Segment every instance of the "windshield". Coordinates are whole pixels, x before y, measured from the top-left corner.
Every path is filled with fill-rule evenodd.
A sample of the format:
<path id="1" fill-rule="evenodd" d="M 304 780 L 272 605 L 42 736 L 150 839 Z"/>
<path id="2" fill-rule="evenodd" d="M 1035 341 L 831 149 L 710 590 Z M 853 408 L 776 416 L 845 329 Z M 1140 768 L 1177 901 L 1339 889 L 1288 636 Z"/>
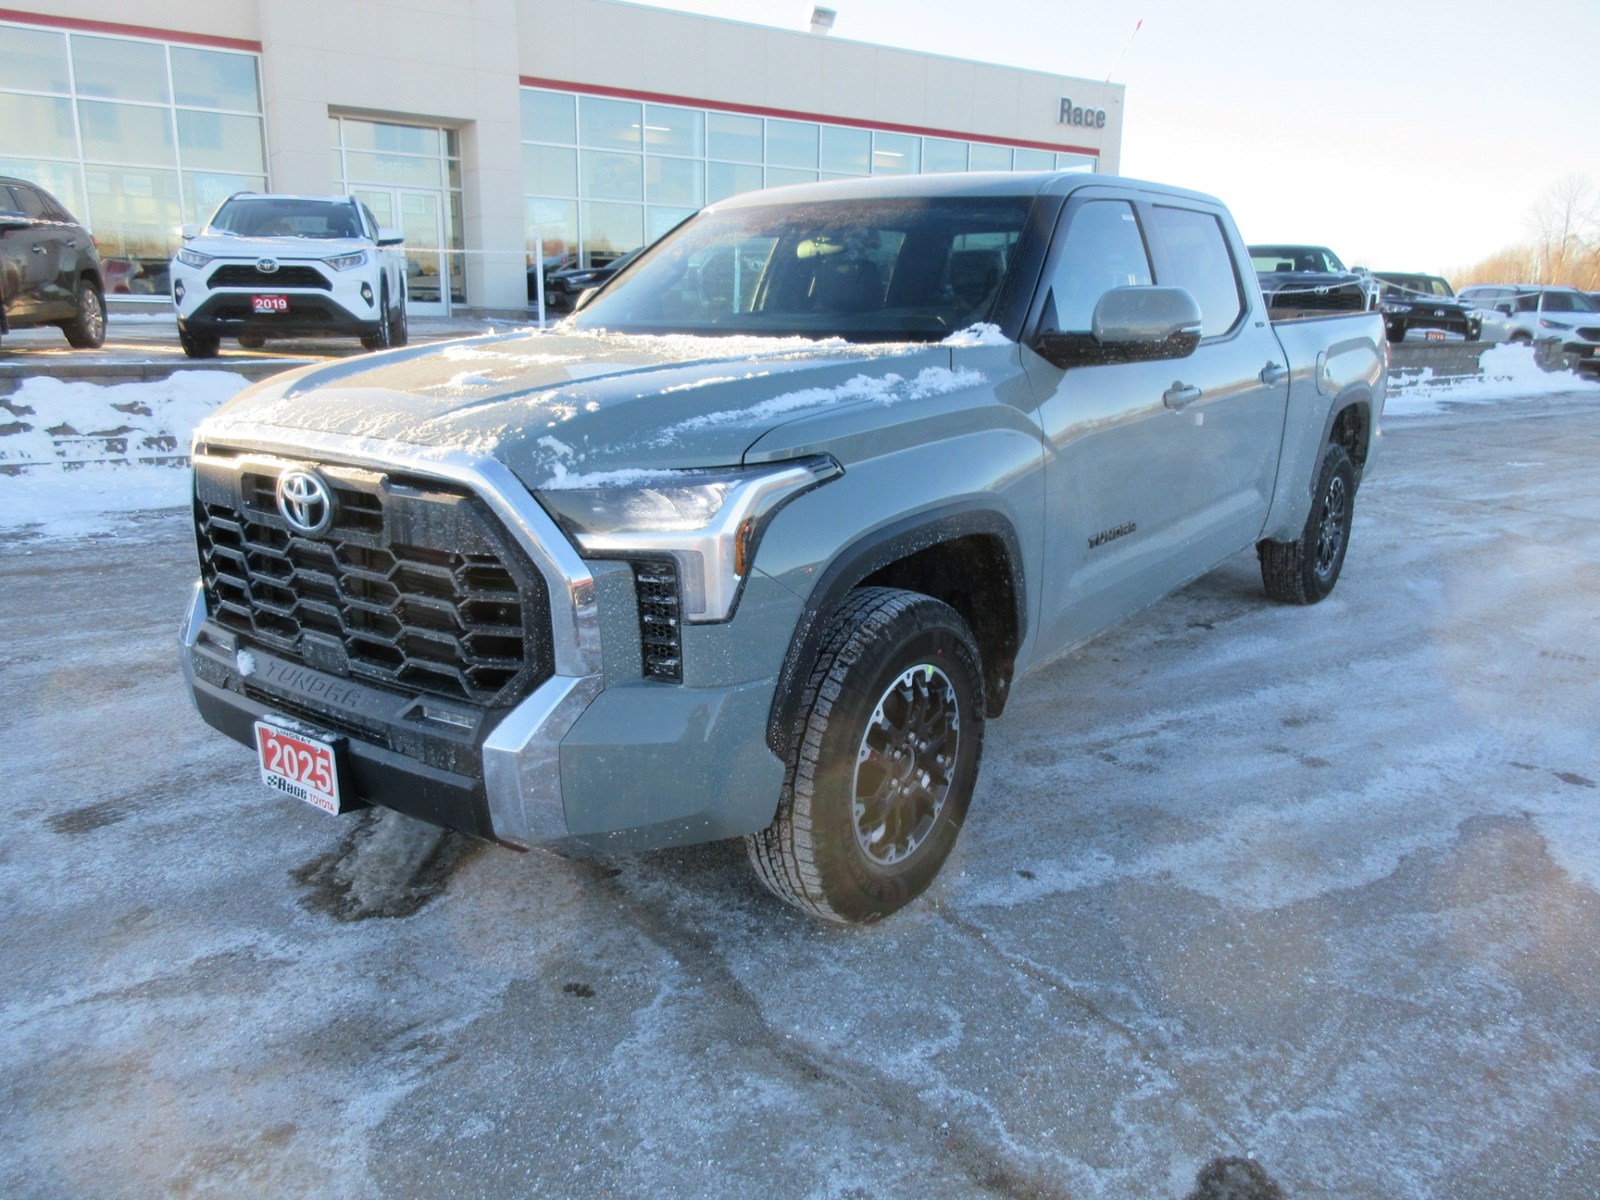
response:
<path id="1" fill-rule="evenodd" d="M 652 248 L 571 321 L 578 328 L 656 334 L 667 333 L 835 336 L 854 341 L 935 340 L 991 318 L 1033 202 L 1028 196 L 869 199 L 786 203 L 703 212 Z"/>
<path id="2" fill-rule="evenodd" d="M 1543 293 L 1542 310 L 1548 312 L 1597 312 L 1597 306 L 1585 295 L 1576 291 L 1548 290 Z"/>
<path id="3" fill-rule="evenodd" d="M 1375 275 L 1383 284 L 1383 298 L 1429 297 L 1434 298 L 1451 298 L 1455 295 L 1447 281 L 1440 277 L 1423 275 L 1382 272 Z"/>
<path id="4" fill-rule="evenodd" d="M 1280 246 L 1250 246 L 1249 251 L 1253 267 L 1259 273 L 1311 272 L 1316 273 L 1345 273 L 1346 269 L 1338 258 L 1330 250 L 1321 247 L 1284 245 Z"/>
<path id="5" fill-rule="evenodd" d="M 224 203 L 211 220 L 206 232 L 249 237 L 266 237 L 349 238 L 363 236 L 353 205 L 345 202 L 289 198 L 235 198 Z"/>

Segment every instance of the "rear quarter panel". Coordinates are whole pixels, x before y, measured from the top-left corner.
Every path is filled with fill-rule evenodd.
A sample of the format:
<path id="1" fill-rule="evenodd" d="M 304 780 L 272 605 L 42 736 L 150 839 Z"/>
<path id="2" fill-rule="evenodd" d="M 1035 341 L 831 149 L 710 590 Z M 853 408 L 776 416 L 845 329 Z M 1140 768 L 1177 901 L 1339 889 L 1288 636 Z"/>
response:
<path id="1" fill-rule="evenodd" d="M 1353 407 L 1363 412 L 1365 439 L 1357 458 L 1358 477 L 1370 469 L 1375 454 L 1387 382 L 1387 345 L 1381 313 L 1357 313 L 1273 324 L 1292 374 L 1277 483 L 1262 537 L 1282 541 L 1299 537 L 1309 514 L 1318 465 L 1340 414 Z"/>

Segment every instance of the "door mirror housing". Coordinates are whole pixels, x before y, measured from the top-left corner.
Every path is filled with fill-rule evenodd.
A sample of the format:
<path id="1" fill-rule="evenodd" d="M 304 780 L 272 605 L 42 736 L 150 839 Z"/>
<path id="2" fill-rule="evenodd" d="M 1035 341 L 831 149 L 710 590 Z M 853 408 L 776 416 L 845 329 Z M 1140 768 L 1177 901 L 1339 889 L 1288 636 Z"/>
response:
<path id="1" fill-rule="evenodd" d="M 1078 366 L 1176 359 L 1191 355 L 1201 339 L 1202 317 L 1198 302 L 1188 290 L 1180 287 L 1136 286 L 1111 289 L 1097 301 L 1088 333 L 1043 330 L 1035 339 L 1033 348 L 1048 361 L 1062 369 Z"/>
<path id="2" fill-rule="evenodd" d="M 378 231 L 377 245 L 381 247 L 396 246 L 404 244 L 404 236 L 402 231 L 394 228 L 380 227 Z"/>
<path id="3" fill-rule="evenodd" d="M 199 225 L 192 223 L 187 223 L 181 226 L 180 233 L 181 238 L 186 241 L 192 239 L 198 235 L 199 229 Z"/>

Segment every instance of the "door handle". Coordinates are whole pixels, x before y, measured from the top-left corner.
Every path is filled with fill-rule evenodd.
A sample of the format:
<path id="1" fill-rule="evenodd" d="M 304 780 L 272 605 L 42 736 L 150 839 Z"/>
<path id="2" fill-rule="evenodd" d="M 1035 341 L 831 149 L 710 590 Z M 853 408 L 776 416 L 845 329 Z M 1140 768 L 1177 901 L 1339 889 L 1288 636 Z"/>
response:
<path id="1" fill-rule="evenodd" d="M 1281 364 L 1269 361 L 1260 373 L 1260 378 L 1263 383 L 1269 386 L 1276 385 L 1289 377 L 1290 373 L 1287 367 Z"/>
<path id="2" fill-rule="evenodd" d="M 68 240 L 63 243 L 66 248 L 76 248 L 77 244 L 74 238 L 73 240 Z"/>
<path id="3" fill-rule="evenodd" d="M 46 248 L 42 245 L 36 244 L 30 247 L 32 253 L 41 255 L 46 253 Z"/>
<path id="4" fill-rule="evenodd" d="M 1180 381 L 1176 381 L 1163 395 L 1164 405 L 1174 410 L 1180 410 L 1201 397 L 1203 391 L 1198 387 L 1184 384 Z"/>

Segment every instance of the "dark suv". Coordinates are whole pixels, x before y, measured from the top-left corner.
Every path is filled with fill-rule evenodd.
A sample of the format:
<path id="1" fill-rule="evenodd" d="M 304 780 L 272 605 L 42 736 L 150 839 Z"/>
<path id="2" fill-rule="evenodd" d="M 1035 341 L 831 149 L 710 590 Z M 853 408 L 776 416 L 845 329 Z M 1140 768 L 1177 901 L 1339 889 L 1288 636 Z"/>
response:
<path id="1" fill-rule="evenodd" d="M 0 333 L 29 326 L 54 325 L 62 329 L 72 347 L 89 349 L 101 346 L 105 331 L 104 291 L 98 252 L 92 235 L 52 195 L 36 185 L 23 180 L 0 176 Z"/>
<path id="2" fill-rule="evenodd" d="M 1409 333 L 1417 335 L 1418 340 L 1450 340 L 1452 336 L 1475 342 L 1481 337 L 1482 323 L 1472 304 L 1459 298 L 1445 279 L 1433 275 L 1379 271 L 1373 274 L 1379 286 L 1379 306 L 1384 315 L 1387 334 L 1390 342 L 1402 342 Z"/>

